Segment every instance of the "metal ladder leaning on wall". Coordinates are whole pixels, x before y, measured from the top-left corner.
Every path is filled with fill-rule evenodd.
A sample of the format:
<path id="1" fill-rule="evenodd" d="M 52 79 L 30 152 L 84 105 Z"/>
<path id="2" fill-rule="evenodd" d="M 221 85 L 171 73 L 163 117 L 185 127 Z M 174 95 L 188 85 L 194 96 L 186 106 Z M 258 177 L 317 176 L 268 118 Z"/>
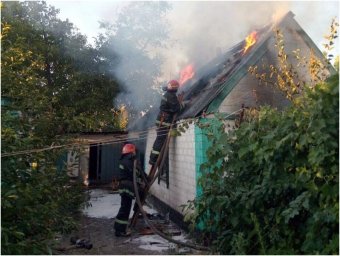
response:
<path id="1" fill-rule="evenodd" d="M 174 116 L 168 132 L 167 135 L 165 143 L 163 145 L 158 158 L 155 164 L 151 166 L 150 173 L 149 171 L 148 178 L 149 182 L 145 187 L 143 191 L 143 196 L 141 199 L 141 203 L 144 204 L 149 190 L 157 177 L 160 171 L 164 164 L 166 154 L 167 154 L 169 148 L 169 144 L 171 136 L 170 137 L 171 129 L 172 131 L 177 115 L 176 113 Z M 138 217 L 138 216 L 140 212 L 139 208 L 138 206 L 136 210 L 135 210 L 130 223 L 130 227 L 134 228 L 137 223 Z"/>

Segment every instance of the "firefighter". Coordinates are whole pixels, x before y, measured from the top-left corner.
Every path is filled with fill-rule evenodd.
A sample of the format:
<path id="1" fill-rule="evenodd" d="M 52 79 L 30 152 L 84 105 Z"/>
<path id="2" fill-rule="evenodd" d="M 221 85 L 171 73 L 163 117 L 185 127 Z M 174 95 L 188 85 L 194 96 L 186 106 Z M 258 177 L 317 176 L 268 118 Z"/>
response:
<path id="1" fill-rule="evenodd" d="M 163 95 L 160 106 L 160 111 L 157 117 L 156 121 L 157 131 L 157 136 L 152 149 L 149 160 L 149 165 L 153 165 L 156 163 L 162 147 L 165 141 L 171 124 L 173 120 L 173 116 L 178 112 L 179 112 L 181 108 L 181 104 L 179 99 L 176 94 L 180 84 L 176 80 L 172 80 L 168 82 L 166 89 L 166 93 Z"/>
<path id="2" fill-rule="evenodd" d="M 132 204 L 132 200 L 134 199 L 135 195 L 134 187 L 133 182 L 133 172 L 136 161 L 136 148 L 134 144 L 127 143 L 123 146 L 122 153 L 119 164 L 119 184 L 118 191 L 121 197 L 121 205 L 115 220 L 114 229 L 115 227 L 115 235 L 118 237 L 123 236 L 125 237 L 131 235 L 131 231 L 127 230 L 128 222 Z M 142 196 L 142 190 L 146 184 L 142 182 L 147 180 L 146 173 L 136 166 L 138 173 L 138 179 L 139 195 Z M 139 206 L 135 204 L 134 209 Z"/>

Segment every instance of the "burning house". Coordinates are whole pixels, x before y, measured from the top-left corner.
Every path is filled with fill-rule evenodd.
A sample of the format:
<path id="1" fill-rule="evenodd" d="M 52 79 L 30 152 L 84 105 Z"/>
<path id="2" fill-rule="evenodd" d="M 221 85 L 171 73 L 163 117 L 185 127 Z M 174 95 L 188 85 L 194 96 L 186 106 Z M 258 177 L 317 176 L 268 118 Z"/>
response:
<path id="1" fill-rule="evenodd" d="M 193 118 L 205 119 L 206 121 L 217 112 L 225 114 L 227 123 L 233 128 L 238 111 L 244 106 L 249 108 L 269 105 L 281 109 L 291 103 L 276 87 L 262 85 L 248 70 L 250 66 L 258 66 L 264 72 L 270 72 L 265 70 L 270 64 L 277 65 L 279 61 L 276 46 L 275 30 L 280 30 L 284 37 L 286 53 L 290 53 L 298 48 L 302 56 L 310 56 L 311 54 L 326 66 L 326 76 L 335 73 L 334 69 L 328 64 L 322 53 L 296 21 L 293 13 L 289 12 L 277 23 L 270 24 L 252 33 L 245 39 L 200 69 L 194 72 L 192 68 L 186 70 L 186 78 L 179 92 L 184 94 L 184 100 L 187 104 L 185 108 L 177 117 L 178 122 Z M 199 190 L 197 180 L 200 175 L 200 165 L 206 161 L 205 153 L 208 146 L 208 140 L 200 128 L 192 123 L 183 135 L 171 138 L 168 152 L 160 177 L 150 190 L 151 198 L 164 212 L 170 212 L 170 217 L 181 220 L 182 216 L 180 206 L 195 198 Z M 147 163 L 156 134 L 154 123 L 144 123 L 144 130 L 148 131 L 147 138 L 140 138 L 144 144 L 142 148 L 143 154 L 143 161 L 146 173 L 151 168 Z M 300 66 L 296 71 L 300 79 L 308 84 L 311 80 L 310 73 L 307 67 Z M 298 67 L 297 60 L 292 56 L 288 56 L 289 62 Z"/>

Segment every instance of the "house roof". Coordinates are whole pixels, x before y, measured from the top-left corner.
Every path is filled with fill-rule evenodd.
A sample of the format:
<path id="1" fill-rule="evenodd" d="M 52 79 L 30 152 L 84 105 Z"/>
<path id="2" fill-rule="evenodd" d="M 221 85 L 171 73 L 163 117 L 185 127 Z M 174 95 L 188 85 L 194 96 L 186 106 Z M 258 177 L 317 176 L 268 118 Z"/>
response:
<path id="1" fill-rule="evenodd" d="M 184 110 L 177 116 L 177 120 L 195 117 L 204 110 L 221 91 L 223 85 L 231 74 L 233 74 L 239 67 L 242 59 L 241 57 L 244 45 L 244 41 L 241 41 L 225 53 L 219 56 L 194 73 L 199 74 L 199 78 L 194 78 L 189 80 L 183 85 L 181 87 L 178 93 L 183 93 L 183 99 L 186 103 Z M 158 108 L 152 108 L 147 114 L 135 122 L 130 126 L 130 130 L 138 131 L 154 125 L 155 123 L 155 118 L 159 110 Z"/>
<path id="2" fill-rule="evenodd" d="M 197 72 L 200 76 L 199 80 L 193 81 L 188 80 L 188 84 L 183 85 L 184 100 L 187 101 L 186 108 L 179 114 L 177 119 L 183 119 L 196 117 L 204 111 L 207 113 L 215 112 L 223 101 L 238 83 L 248 72 L 249 67 L 256 64 L 264 55 L 268 50 L 266 42 L 275 35 L 273 31 L 274 26 L 279 28 L 286 26 L 288 20 L 293 20 L 296 25 L 297 33 L 303 40 L 307 44 L 309 48 L 313 50 L 319 58 L 323 58 L 323 54 L 311 39 L 293 18 L 294 14 L 290 11 L 277 23 L 272 23 L 256 31 L 257 33 L 257 42 L 243 55 L 243 49 L 245 45 L 245 39 L 230 49 L 224 54 L 218 57 Z M 334 73 L 333 67 L 329 65 L 329 69 Z"/>
<path id="3" fill-rule="evenodd" d="M 189 80 L 180 88 L 179 93 L 183 93 L 183 98 L 186 103 L 184 110 L 177 116 L 177 120 L 198 117 L 203 111 L 207 113 L 215 112 L 219 107 L 222 102 L 234 88 L 243 77 L 248 74 L 248 70 L 249 66 L 255 65 L 264 55 L 268 50 L 266 42 L 273 37 L 273 30 L 274 26 L 279 27 L 283 27 L 286 23 L 287 19 L 293 20 L 294 14 L 289 11 L 277 24 L 272 23 L 262 28 L 257 30 L 257 42 L 243 55 L 243 50 L 246 42 L 243 40 L 198 70 L 197 71 L 195 77 Z M 316 52 L 318 56 L 324 56 L 321 52 L 310 38 L 294 20 L 298 29 L 298 33 L 302 38 L 306 44 Z M 144 128 L 154 125 L 154 120 L 146 117 L 144 121 Z M 147 116 L 155 115 L 159 109 L 153 109 Z"/>
<path id="4" fill-rule="evenodd" d="M 249 66 L 255 64 L 264 54 L 266 50 L 263 46 L 270 36 L 273 24 L 269 24 L 261 29 L 257 30 L 257 42 L 243 55 L 243 51 L 245 44 L 245 39 L 231 48 L 224 54 L 220 56 L 208 64 L 203 69 L 203 73 L 201 69 L 196 73 L 204 75 L 199 80 L 189 85 L 184 85 L 183 91 L 184 95 L 184 99 L 187 103 L 186 107 L 177 118 L 180 119 L 195 117 L 204 111 L 208 112 L 214 112 L 222 101 L 214 102 L 214 100 L 222 95 L 223 99 L 228 95 L 242 77 L 243 77 L 247 74 Z M 283 19 L 289 16 L 292 17 L 293 15 L 290 11 Z M 205 70 L 209 70 L 210 67 L 210 71 L 207 75 Z"/>

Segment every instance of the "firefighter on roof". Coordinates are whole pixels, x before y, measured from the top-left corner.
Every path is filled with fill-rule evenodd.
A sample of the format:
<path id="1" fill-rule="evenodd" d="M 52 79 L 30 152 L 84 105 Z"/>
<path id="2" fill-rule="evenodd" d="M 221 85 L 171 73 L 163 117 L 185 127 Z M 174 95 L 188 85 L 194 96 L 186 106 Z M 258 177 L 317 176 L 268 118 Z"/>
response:
<path id="1" fill-rule="evenodd" d="M 122 155 L 119 164 L 119 184 L 118 191 L 121 197 L 121 205 L 118 213 L 115 219 L 114 227 L 116 236 L 128 236 L 132 233 L 126 229 L 127 227 L 132 204 L 135 194 L 133 183 L 133 171 L 135 167 L 136 161 L 136 149 L 135 145 L 131 144 L 124 144 L 122 151 Z M 145 172 L 136 166 L 138 173 L 138 177 L 137 181 L 139 186 L 139 195 L 142 196 L 142 189 L 146 184 L 142 182 L 147 182 L 147 178 Z M 135 204 L 134 209 L 139 206 Z"/>
<path id="2" fill-rule="evenodd" d="M 178 112 L 179 112 L 181 108 L 181 104 L 176 94 L 180 84 L 176 80 L 172 80 L 167 84 L 166 93 L 163 95 L 160 106 L 160 111 L 158 115 L 156 120 L 157 130 L 157 136 L 155 141 L 150 155 L 149 164 L 153 165 L 156 163 L 162 147 L 165 141 L 171 124 L 173 120 L 173 116 Z"/>

